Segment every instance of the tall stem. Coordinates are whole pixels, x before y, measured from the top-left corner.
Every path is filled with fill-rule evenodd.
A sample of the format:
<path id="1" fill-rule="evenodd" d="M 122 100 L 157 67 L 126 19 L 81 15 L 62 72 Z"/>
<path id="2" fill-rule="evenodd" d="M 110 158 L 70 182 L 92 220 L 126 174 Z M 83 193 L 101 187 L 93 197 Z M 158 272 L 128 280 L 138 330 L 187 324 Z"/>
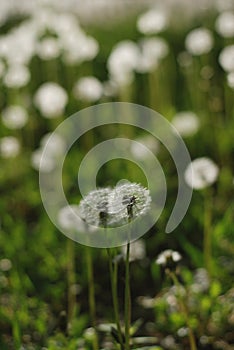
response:
<path id="1" fill-rule="evenodd" d="M 89 299 L 88 297 L 89 303 L 89 307 L 91 318 L 91 322 L 92 326 L 95 330 L 95 335 L 93 341 L 93 349 L 95 350 L 99 350 L 97 333 L 96 330 L 96 312 L 95 293 L 94 279 L 93 272 L 93 266 L 91 250 L 89 247 L 86 247 L 86 257 L 87 269 L 88 279 L 89 295 Z"/>
<path id="2" fill-rule="evenodd" d="M 109 260 L 109 266 L 111 283 L 112 297 L 113 301 L 114 313 L 115 320 L 117 328 L 120 346 L 121 346 L 121 350 L 124 350 L 124 345 L 123 338 L 121 330 L 119 314 L 118 296 L 117 293 L 118 287 L 117 289 L 118 273 L 118 264 L 115 260 L 114 265 L 114 269 L 112 263 L 112 258 L 111 249 L 109 248 L 107 248 L 107 252 Z"/>
<path id="3" fill-rule="evenodd" d="M 126 258 L 125 267 L 125 346 L 126 344 L 125 348 L 126 350 L 130 350 L 130 333 L 131 313 L 131 305 L 130 286 L 130 282 L 129 265 L 130 245 L 130 241 L 128 241 L 127 246 Z"/>
<path id="4" fill-rule="evenodd" d="M 75 295 L 72 290 L 72 287 L 75 283 L 75 263 L 74 265 L 75 257 L 74 242 L 68 238 L 67 243 L 67 275 L 68 293 L 68 297 L 67 295 L 68 301 L 68 308 L 67 327 L 69 330 L 69 326 L 70 327 L 76 311 L 76 299 Z"/>
<path id="5" fill-rule="evenodd" d="M 204 238 L 203 247 L 204 261 L 205 267 L 210 275 L 211 274 L 212 266 L 212 232 L 211 228 L 212 216 L 212 211 L 211 204 L 212 206 L 211 196 L 209 190 L 207 189 L 205 193 L 204 206 Z"/>

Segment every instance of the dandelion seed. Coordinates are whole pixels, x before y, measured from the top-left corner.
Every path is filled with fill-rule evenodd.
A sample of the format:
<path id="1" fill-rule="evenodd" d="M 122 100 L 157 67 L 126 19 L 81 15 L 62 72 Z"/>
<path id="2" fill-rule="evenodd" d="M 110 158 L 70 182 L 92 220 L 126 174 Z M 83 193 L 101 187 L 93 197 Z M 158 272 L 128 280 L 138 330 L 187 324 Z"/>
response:
<path id="1" fill-rule="evenodd" d="M 191 187 L 195 189 L 202 189 L 213 184 L 217 179 L 219 173 L 219 169 L 217 165 L 210 159 L 205 157 L 201 157 L 196 159 L 189 164 L 185 171 L 185 175 L 184 175 L 186 183 Z"/>
<path id="2" fill-rule="evenodd" d="M 180 135 L 185 137 L 193 135 L 198 131 L 200 125 L 199 120 L 196 114 L 190 111 L 184 111 L 177 113 L 173 118 L 171 122 L 172 124 L 176 129 Z"/>
<path id="3" fill-rule="evenodd" d="M 215 27 L 217 32 L 222 36 L 225 38 L 232 38 L 234 35 L 234 13 L 227 11 L 229 12 L 224 12 L 219 15 L 215 23 Z"/>
<path id="4" fill-rule="evenodd" d="M 213 41 L 213 37 L 211 31 L 205 28 L 197 28 L 193 30 L 186 36 L 185 42 L 185 46 L 188 52 L 192 54 L 192 55 L 199 56 L 210 52 L 213 47 L 214 42 Z"/>
<path id="5" fill-rule="evenodd" d="M 22 107 L 17 105 L 13 105 L 8 107 L 2 111 L 2 121 L 5 126 L 10 129 L 19 129 L 23 127 L 24 127 L 28 120 L 28 116 L 27 111 Z"/>
<path id="6" fill-rule="evenodd" d="M 226 46 L 221 52 L 219 56 L 219 62 L 221 66 L 224 70 L 225 71 L 229 73 L 234 71 L 234 45 L 228 45 L 230 46 Z"/>
<path id="7" fill-rule="evenodd" d="M 7 136 L 0 139 L 0 153 L 3 159 L 4 158 L 12 158 L 17 156 L 20 152 L 20 144 L 17 138 L 12 136 Z"/>
<path id="8" fill-rule="evenodd" d="M 10 260 L 6 258 L 2 259 L 0 261 L 0 270 L 4 271 L 4 272 L 8 271 L 12 268 L 12 264 L 11 260 Z"/>
<path id="9" fill-rule="evenodd" d="M 43 154 L 43 150 L 44 149 L 40 148 L 36 150 L 31 154 L 31 165 L 35 170 L 39 170 L 42 172 L 50 172 L 55 168 L 56 164 L 55 160 L 49 155 L 47 154 Z"/>
<path id="10" fill-rule="evenodd" d="M 61 116 L 63 113 L 68 100 L 68 97 L 66 92 L 62 87 L 55 83 L 51 82 L 47 82 L 47 83 L 42 84 L 37 91 L 34 97 L 34 102 L 36 106 L 37 106 L 43 116 L 47 118 L 55 118 Z"/>
<path id="11" fill-rule="evenodd" d="M 137 28 L 141 33 L 146 34 L 156 34 L 164 30 L 167 26 L 167 18 L 166 13 L 156 9 L 151 9 L 145 13 L 140 16 L 137 22 Z"/>
<path id="12" fill-rule="evenodd" d="M 87 76 L 78 80 L 78 81 L 75 85 L 73 90 L 75 98 L 89 102 L 94 102 L 98 100 L 102 97 L 103 91 L 103 87 L 101 82 L 96 78 L 92 76 Z"/>

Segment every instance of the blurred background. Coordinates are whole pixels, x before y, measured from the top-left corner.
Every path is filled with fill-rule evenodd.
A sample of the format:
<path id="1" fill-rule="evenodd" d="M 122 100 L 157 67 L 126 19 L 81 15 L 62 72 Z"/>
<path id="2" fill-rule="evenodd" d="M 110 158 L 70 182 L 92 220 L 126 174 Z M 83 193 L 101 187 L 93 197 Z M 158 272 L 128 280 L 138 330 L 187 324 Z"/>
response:
<path id="1" fill-rule="evenodd" d="M 149 232 L 132 246 L 131 276 L 133 332 L 136 339 L 135 349 L 188 349 L 188 320 L 181 312 L 173 285 L 155 260 L 164 249 L 177 250 L 181 256 L 177 272 L 185 297 L 189 323 L 194 332 L 198 349 L 233 349 L 234 337 L 233 241 L 234 233 L 233 223 L 234 213 L 233 193 L 234 175 L 234 0 L 167 0 L 163 2 L 150 0 L 86 0 L 34 0 L 0 0 L 0 192 L 0 349 L 8 349 L 72 349 L 95 349 L 92 326 L 97 325 L 99 337 L 99 349 L 117 349 L 107 327 L 113 318 L 106 251 L 102 249 L 88 249 L 65 237 L 50 221 L 40 199 L 38 172 L 42 153 L 49 136 L 63 120 L 86 107 L 105 102 L 132 102 L 154 109 L 170 121 L 184 140 L 194 165 L 194 193 L 188 212 L 179 227 L 170 236 L 164 231 L 177 195 L 177 170 L 166 148 L 150 135 L 136 128 L 123 125 L 116 129 L 110 125 L 94 129 L 84 135 L 69 151 L 63 169 L 63 184 L 68 201 L 76 208 L 81 198 L 77 184 L 77 165 L 94 145 L 113 137 L 126 137 L 141 143 L 153 152 L 162 166 L 167 178 L 167 202 L 159 221 Z M 113 186 L 122 178 L 147 186 L 145 175 L 133 162 L 114 160 L 104 165 L 97 177 L 98 186 Z M 41 172 L 50 173 L 64 150 L 64 139 L 57 137 L 42 165 Z M 69 210 L 64 209 L 58 215 L 59 222 L 66 230 L 79 230 L 77 224 L 71 220 Z M 95 323 L 92 317 L 88 300 L 92 266 L 93 270 L 96 302 Z M 124 251 L 119 247 L 119 297 L 122 304 L 124 284 Z M 134 147 L 128 150 L 137 159 L 148 159 L 143 150 Z M 192 187 L 189 167 L 185 173 L 185 181 Z M 141 337 L 141 345 L 137 344 L 137 337 Z"/>

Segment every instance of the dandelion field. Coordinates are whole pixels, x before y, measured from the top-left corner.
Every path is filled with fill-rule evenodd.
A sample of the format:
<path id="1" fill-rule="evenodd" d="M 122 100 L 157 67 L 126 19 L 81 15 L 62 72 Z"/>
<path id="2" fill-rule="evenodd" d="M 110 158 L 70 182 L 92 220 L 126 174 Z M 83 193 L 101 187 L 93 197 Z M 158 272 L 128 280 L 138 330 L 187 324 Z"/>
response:
<path id="1" fill-rule="evenodd" d="M 81 2 L 69 0 L 64 5 L 60 1 L 25 1 L 21 3 L 2 1 L 0 5 L 0 110 L 0 350 L 83 350 L 139 349 L 164 350 L 232 350 L 234 342 L 234 261 L 233 228 L 234 210 L 233 194 L 234 174 L 234 2 L 226 0 L 206 1 L 188 5 L 181 0 L 176 5 L 169 1 L 162 5 L 155 1 L 137 1 L 135 7 L 131 1 L 88 3 L 82 7 Z M 50 177 L 59 162 L 66 147 L 65 139 L 57 135 L 48 143 L 54 130 L 72 115 L 92 106 L 113 102 L 127 102 L 147 107 L 159 113 L 172 125 L 183 140 L 192 160 L 183 173 L 185 184 L 193 193 L 187 212 L 178 226 L 170 233 L 166 233 L 166 226 L 176 201 L 179 183 L 176 165 L 167 147 L 144 129 L 122 123 L 102 125 L 87 131 L 72 145 L 63 164 L 62 183 L 67 199 L 74 211 L 65 206 L 56 214 L 58 223 L 67 236 L 56 227 L 46 213 L 40 193 L 39 173 Z M 164 207 L 157 222 L 144 234 L 129 244 L 118 247 L 97 248 L 84 245 L 70 238 L 87 229 L 87 237 L 99 238 L 96 225 L 104 229 L 104 236 L 109 226 L 133 224 L 135 219 L 141 220 L 154 205 L 154 197 L 148 188 L 147 175 L 135 160 L 151 169 L 151 156 L 155 157 L 161 166 L 166 177 L 166 197 Z M 133 142 L 117 145 L 131 160 L 117 158 L 106 162 L 97 172 L 95 158 L 84 171 L 88 182 L 95 172 L 97 189 L 83 197 L 78 185 L 77 175 L 81 162 L 94 147 L 110 139 L 128 139 Z M 159 176 L 155 173 L 155 188 L 161 196 Z M 80 113 L 80 125 L 87 123 Z M 74 214 L 81 215 L 81 221 Z"/>

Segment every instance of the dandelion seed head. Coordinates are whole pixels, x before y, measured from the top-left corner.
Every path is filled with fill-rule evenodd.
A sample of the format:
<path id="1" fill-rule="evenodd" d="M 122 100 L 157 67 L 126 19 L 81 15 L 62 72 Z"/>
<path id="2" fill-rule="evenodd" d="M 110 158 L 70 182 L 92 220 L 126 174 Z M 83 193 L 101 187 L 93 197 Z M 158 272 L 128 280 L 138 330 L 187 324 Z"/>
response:
<path id="1" fill-rule="evenodd" d="M 37 149 L 31 154 L 31 165 L 35 170 L 39 170 L 42 172 L 48 173 L 52 171 L 55 168 L 56 164 L 56 163 L 55 159 L 48 154 L 43 153 L 44 150 L 41 148 Z"/>
<path id="2" fill-rule="evenodd" d="M 138 19 L 137 24 L 137 28 L 141 33 L 146 34 L 156 34 L 166 29 L 168 20 L 165 12 L 156 9 L 152 9 L 142 14 Z"/>
<path id="3" fill-rule="evenodd" d="M 232 38 L 234 35 L 234 13 L 227 11 L 228 12 L 224 12 L 219 15 L 215 23 L 215 26 L 216 30 L 222 37 L 227 38 Z"/>
<path id="4" fill-rule="evenodd" d="M 133 77 L 133 73 L 137 66 L 139 61 L 140 53 L 138 46 L 132 41 L 126 40 L 127 41 L 122 41 L 115 46 L 114 47 L 108 59 L 107 65 L 110 76 L 113 81 L 118 85 L 127 85 L 132 81 Z"/>
<path id="5" fill-rule="evenodd" d="M 95 232 L 96 228 L 92 226 L 87 224 L 84 220 L 81 219 L 81 215 L 79 206 L 74 204 L 72 205 L 68 205 L 60 209 L 58 213 L 57 218 L 58 223 L 61 228 L 67 231 L 74 232 Z"/>
<path id="6" fill-rule="evenodd" d="M 184 177 L 187 184 L 191 187 L 195 189 L 202 189 L 213 184 L 217 179 L 218 178 L 219 170 L 218 166 L 210 159 L 205 157 L 201 157 L 196 159 L 189 164 L 185 171 Z"/>
<path id="7" fill-rule="evenodd" d="M 22 106 L 16 105 L 11 105 L 4 109 L 2 113 L 2 121 L 5 126 L 10 129 L 19 129 L 23 127 L 24 127 L 28 120 L 28 116 L 27 112 Z"/>
<path id="8" fill-rule="evenodd" d="M 196 56 L 202 55 L 210 52 L 213 47 L 214 41 L 213 42 L 213 37 L 211 31 L 205 28 L 197 28 L 193 30 L 186 36 L 185 42 L 185 46 L 188 52 Z"/>
<path id="9" fill-rule="evenodd" d="M 103 91 L 103 86 L 101 82 L 96 78 L 92 76 L 87 76 L 78 80 L 73 89 L 74 95 L 77 99 L 83 100 L 89 102 L 94 102 L 98 100 L 102 97 Z"/>
<path id="10" fill-rule="evenodd" d="M 26 66 L 17 64 L 18 65 L 14 64 L 15 65 L 11 65 L 7 70 L 4 76 L 3 81 L 6 87 L 11 88 L 19 88 L 23 87 L 28 84 L 29 80 L 30 82 L 31 75 L 29 70 Z"/>
<path id="11" fill-rule="evenodd" d="M 55 118 L 61 116 L 63 113 L 68 100 L 68 97 L 66 91 L 59 85 L 55 83 L 51 82 L 47 82 L 47 83 L 42 84 L 37 91 L 34 97 L 34 102 L 37 107 L 40 111 L 43 116 L 47 118 Z"/>
<path id="12" fill-rule="evenodd" d="M 182 258 L 179 252 L 171 250 L 172 249 L 167 249 L 159 254 L 155 262 L 157 263 L 155 264 L 161 265 L 165 267 L 172 262 L 172 263 L 176 263 L 182 259 Z"/>
<path id="13" fill-rule="evenodd" d="M 141 260 L 145 258 L 146 254 L 146 252 L 145 243 L 143 239 L 141 239 L 131 243 L 130 248 L 129 262 L 130 261 Z M 121 247 L 121 251 L 124 257 L 125 258 L 126 258 L 127 248 L 127 246 L 125 245 Z"/>
<path id="14" fill-rule="evenodd" d="M 228 72 L 233 72 L 234 70 L 234 45 L 228 45 L 230 46 L 226 46 L 221 52 L 219 56 L 219 62 L 224 71 Z"/>
<path id="15" fill-rule="evenodd" d="M 92 225 L 96 227 L 104 226 L 108 226 L 110 223 L 109 213 L 108 210 L 109 196 L 111 192 L 111 188 L 101 188 L 103 189 L 99 189 L 92 191 L 80 201 L 79 207 L 80 217 L 86 222 L 90 225 Z"/>
<path id="16" fill-rule="evenodd" d="M 134 219 L 140 216 L 145 215 L 150 208 L 151 198 L 150 193 L 149 195 L 149 190 L 136 183 L 127 183 L 117 186 L 116 186 L 110 194 L 110 198 L 108 208 L 109 213 L 113 214 L 113 221 L 116 221 L 116 223 L 123 224 L 128 223 L 129 219 Z M 132 217 L 130 217 L 130 213 L 130 209 Z"/>
<path id="17" fill-rule="evenodd" d="M 141 73 L 144 73 L 149 72 L 155 69 L 159 64 L 161 60 L 165 58 L 168 54 L 169 52 L 169 48 L 167 42 L 162 38 L 152 37 L 154 38 L 145 38 L 140 41 L 141 55 L 142 56 L 139 56 L 138 64 L 136 70 Z"/>
<path id="18" fill-rule="evenodd" d="M 178 132 L 182 137 L 185 137 L 193 135 L 198 131 L 200 124 L 199 120 L 197 116 L 194 112 L 190 111 L 184 111 L 177 113 L 173 118 L 171 122 Z"/>
<path id="19" fill-rule="evenodd" d="M 137 142 L 132 143 L 131 146 L 131 152 L 136 159 L 138 159 L 142 160 L 147 158 L 148 156 L 149 158 L 149 152 L 148 154 L 147 149 L 154 153 L 155 154 L 158 152 L 159 148 L 159 142 L 153 136 L 149 135 L 142 137 L 136 139 Z"/>
<path id="20" fill-rule="evenodd" d="M 49 60 L 57 58 L 60 54 L 60 44 L 58 40 L 59 39 L 54 38 L 50 37 L 52 38 L 45 38 L 38 43 L 37 45 L 36 52 L 39 57 L 43 60 Z"/>
<path id="21" fill-rule="evenodd" d="M 229 87 L 233 89 L 234 89 L 234 71 L 229 73 L 228 72 L 227 78 L 227 82 Z"/>
<path id="22" fill-rule="evenodd" d="M 7 137 L 2 137 L 0 140 L 0 154 L 2 158 L 13 158 L 17 156 L 20 152 L 20 148 L 21 148 L 20 144 L 17 138 L 12 136 L 5 136 Z"/>

